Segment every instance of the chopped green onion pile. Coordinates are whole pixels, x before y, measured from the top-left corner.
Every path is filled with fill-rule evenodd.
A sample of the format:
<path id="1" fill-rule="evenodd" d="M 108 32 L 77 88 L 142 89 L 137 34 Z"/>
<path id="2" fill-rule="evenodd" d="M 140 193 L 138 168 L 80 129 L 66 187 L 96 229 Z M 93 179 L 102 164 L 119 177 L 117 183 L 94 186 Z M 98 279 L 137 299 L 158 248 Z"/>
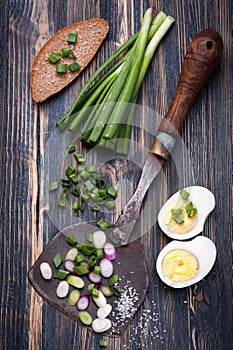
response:
<path id="1" fill-rule="evenodd" d="M 66 177 L 60 179 L 60 183 L 62 187 L 61 193 L 57 203 L 59 207 L 66 208 L 68 195 L 72 195 L 75 199 L 72 204 L 72 211 L 74 215 L 79 216 L 81 211 L 84 211 L 87 203 L 90 203 L 92 211 L 99 211 L 103 207 L 112 210 L 115 208 L 115 200 L 117 197 L 117 190 L 111 186 L 107 187 L 105 179 L 101 177 L 97 177 L 97 167 L 94 165 L 84 166 L 85 158 L 83 154 L 79 153 L 74 153 L 76 150 L 74 145 L 70 145 L 67 147 L 68 153 L 72 153 L 77 162 L 77 166 L 69 165 L 65 171 Z M 57 181 L 55 181 L 49 184 L 49 192 L 59 189 L 59 185 Z M 104 225 L 103 229 L 108 228 L 108 223 L 104 222 L 99 224 Z"/>
<path id="2" fill-rule="evenodd" d="M 165 35 L 175 20 L 161 11 L 153 19 L 153 9 L 149 8 L 145 12 L 140 31 L 131 37 L 119 48 L 114 52 L 112 56 L 97 69 L 80 91 L 73 105 L 58 122 L 57 126 L 63 129 L 68 126 L 71 131 L 75 131 L 85 117 L 87 119 L 81 131 L 81 140 L 85 145 L 92 146 L 98 144 L 113 148 L 119 153 L 127 154 L 135 105 L 142 82 L 147 71 L 152 58 L 158 45 Z M 99 75 L 107 68 L 109 68 L 103 75 Z M 94 106 L 91 113 L 89 107 Z M 110 66 L 113 61 L 114 65 Z"/>
<path id="3" fill-rule="evenodd" d="M 76 60 L 76 57 L 73 51 L 70 47 L 63 47 L 60 52 L 52 52 L 48 58 L 48 61 L 53 64 L 56 64 L 56 72 L 59 74 L 66 74 L 68 70 L 68 67 L 70 72 L 74 72 L 80 69 L 81 68 L 79 64 Z M 77 38 L 77 33 L 75 32 L 70 32 L 68 35 L 67 42 L 68 44 L 72 44 L 72 45 L 76 44 Z M 62 63 L 58 63 L 64 58 L 68 58 L 75 61 L 70 64 L 69 65 Z"/>

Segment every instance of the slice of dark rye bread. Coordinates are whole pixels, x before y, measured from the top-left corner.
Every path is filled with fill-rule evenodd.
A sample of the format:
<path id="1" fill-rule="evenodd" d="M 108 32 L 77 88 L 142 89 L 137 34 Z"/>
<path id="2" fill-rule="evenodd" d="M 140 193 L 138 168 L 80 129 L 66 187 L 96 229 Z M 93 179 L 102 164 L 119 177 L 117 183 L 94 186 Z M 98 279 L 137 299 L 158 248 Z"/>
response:
<path id="1" fill-rule="evenodd" d="M 31 77 L 30 81 L 32 92 L 32 97 L 35 102 L 43 102 L 49 97 L 60 91 L 75 79 L 89 63 L 92 59 L 101 45 L 107 34 L 109 29 L 108 23 L 103 18 L 96 18 L 78 22 L 68 26 L 67 26 L 60 30 L 41 48 L 36 57 L 32 66 Z M 49 63 L 48 58 L 52 52 L 60 52 L 61 48 L 70 47 L 73 51 L 81 68 L 77 71 L 71 73 L 68 69 L 66 74 L 60 74 L 56 73 L 56 64 Z M 66 42 L 69 32 L 77 32 L 78 35 L 76 44 L 72 45 Z M 65 63 L 69 64 L 73 62 L 70 58 L 64 58 L 58 63 Z"/>

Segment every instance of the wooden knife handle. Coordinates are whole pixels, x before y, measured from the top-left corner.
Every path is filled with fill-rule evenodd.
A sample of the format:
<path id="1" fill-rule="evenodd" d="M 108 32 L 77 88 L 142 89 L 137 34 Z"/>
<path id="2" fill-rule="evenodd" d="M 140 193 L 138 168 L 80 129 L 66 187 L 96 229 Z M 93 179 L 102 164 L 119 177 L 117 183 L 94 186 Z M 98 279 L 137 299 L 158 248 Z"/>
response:
<path id="1" fill-rule="evenodd" d="M 151 153 L 153 153 L 165 160 L 167 160 L 175 142 L 176 137 L 181 132 L 182 126 L 191 106 L 221 60 L 223 45 L 222 37 L 216 31 L 210 30 L 203 30 L 192 40 L 187 50 L 181 70 L 180 76 L 172 103 L 167 113 L 160 124 L 155 141 L 151 149 Z"/>

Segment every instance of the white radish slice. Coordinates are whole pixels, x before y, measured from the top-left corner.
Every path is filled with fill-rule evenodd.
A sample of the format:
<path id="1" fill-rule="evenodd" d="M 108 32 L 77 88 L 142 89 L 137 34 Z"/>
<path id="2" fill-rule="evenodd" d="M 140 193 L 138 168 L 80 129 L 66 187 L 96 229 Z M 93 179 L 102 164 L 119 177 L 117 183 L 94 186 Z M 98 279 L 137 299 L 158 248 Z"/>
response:
<path id="1" fill-rule="evenodd" d="M 74 262 L 75 261 L 69 260 L 65 260 L 64 263 L 65 269 L 71 273 L 75 273 L 75 271 L 73 270 L 76 265 Z"/>
<path id="2" fill-rule="evenodd" d="M 112 310 L 112 306 L 110 304 L 106 304 L 105 306 L 98 309 L 97 312 L 97 317 L 101 319 L 105 318 L 110 314 Z"/>
<path id="3" fill-rule="evenodd" d="M 105 243 L 104 248 L 105 258 L 109 260 L 112 260 L 116 259 L 117 253 L 116 254 L 116 249 L 110 242 L 106 242 L 108 243 Z"/>
<path id="4" fill-rule="evenodd" d="M 101 273 L 103 277 L 108 278 L 113 274 L 113 265 L 111 261 L 107 259 L 103 258 L 105 259 L 101 259 L 99 264 L 101 268 Z"/>
<path id="5" fill-rule="evenodd" d="M 88 277 L 90 280 L 92 282 L 96 284 L 97 284 L 101 282 L 101 278 L 102 279 L 100 274 L 95 274 L 94 272 L 90 272 L 88 275 Z"/>
<path id="6" fill-rule="evenodd" d="M 42 277 L 46 280 L 50 280 L 52 277 L 52 270 L 50 266 L 47 262 L 44 262 L 40 264 L 40 271 L 42 275 Z"/>
<path id="7" fill-rule="evenodd" d="M 94 246 L 98 249 L 103 248 L 106 242 L 106 236 L 104 232 L 99 230 L 99 231 L 94 232 L 93 235 L 93 242 Z"/>
<path id="8" fill-rule="evenodd" d="M 86 295 L 84 295 L 78 300 L 77 307 L 80 311 L 83 311 L 87 309 L 89 305 L 90 301 L 90 297 Z"/>
<path id="9" fill-rule="evenodd" d="M 76 256 L 78 255 L 78 249 L 74 247 L 75 248 L 71 248 L 66 255 L 65 260 L 70 260 L 74 261 Z"/>
<path id="10" fill-rule="evenodd" d="M 97 333 L 101 333 L 106 331 L 112 327 L 112 324 L 110 320 L 106 318 L 102 319 L 98 318 L 96 319 L 92 322 L 92 326 L 93 330 Z"/>
<path id="11" fill-rule="evenodd" d="M 58 285 L 56 292 L 57 296 L 60 298 L 65 298 L 67 296 L 69 289 L 69 285 L 67 281 L 61 281 Z"/>
<path id="12" fill-rule="evenodd" d="M 98 297 L 94 297 L 93 295 L 93 299 L 96 304 L 99 308 L 104 307 L 107 303 L 107 301 L 105 297 L 101 291 L 99 291 L 99 293 Z"/>

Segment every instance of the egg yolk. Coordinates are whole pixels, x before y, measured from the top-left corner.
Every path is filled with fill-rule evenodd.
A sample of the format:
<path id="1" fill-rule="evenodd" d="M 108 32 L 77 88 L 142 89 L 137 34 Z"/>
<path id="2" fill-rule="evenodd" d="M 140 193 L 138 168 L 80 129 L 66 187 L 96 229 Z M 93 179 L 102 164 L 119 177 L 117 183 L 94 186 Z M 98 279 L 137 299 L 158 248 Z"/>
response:
<path id="1" fill-rule="evenodd" d="M 174 249 L 165 255 L 162 262 L 162 268 L 163 274 L 171 280 L 175 282 L 182 282 L 190 279 L 194 277 L 198 273 L 199 269 L 199 265 L 198 260 L 194 254 L 189 251 L 182 249 Z"/>
<path id="2" fill-rule="evenodd" d="M 185 234 L 189 232 L 196 226 L 197 222 L 198 215 L 196 215 L 191 218 L 188 217 L 188 213 L 186 212 L 185 207 L 188 203 L 190 201 L 183 200 L 179 200 L 171 206 L 164 216 L 164 222 L 165 224 L 169 229 L 171 231 L 178 234 Z M 182 210 L 182 214 L 180 216 L 184 222 L 180 224 L 176 223 L 174 220 L 175 214 L 172 214 L 172 209 L 178 209 Z"/>

